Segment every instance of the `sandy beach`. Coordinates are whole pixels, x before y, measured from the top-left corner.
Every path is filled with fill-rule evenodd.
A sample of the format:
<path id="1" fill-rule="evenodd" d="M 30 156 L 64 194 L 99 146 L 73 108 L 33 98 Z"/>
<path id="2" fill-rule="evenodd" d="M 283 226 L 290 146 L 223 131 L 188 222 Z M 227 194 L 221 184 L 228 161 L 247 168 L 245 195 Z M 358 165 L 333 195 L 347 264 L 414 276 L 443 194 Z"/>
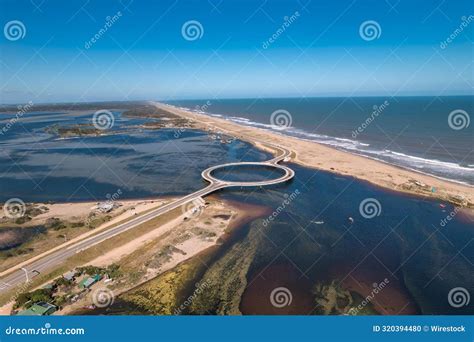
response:
<path id="1" fill-rule="evenodd" d="M 227 120 L 185 110 L 165 104 L 155 103 L 157 107 L 196 122 L 196 127 L 206 131 L 221 131 L 229 135 L 253 144 L 257 147 L 265 149 L 258 141 L 264 141 L 284 146 L 294 152 L 290 161 L 304 166 L 344 175 L 351 176 L 391 190 L 442 200 L 463 207 L 474 208 L 474 187 L 463 185 L 395 166 L 365 157 L 341 151 L 315 142 L 303 140 L 268 130 L 241 125 Z"/>

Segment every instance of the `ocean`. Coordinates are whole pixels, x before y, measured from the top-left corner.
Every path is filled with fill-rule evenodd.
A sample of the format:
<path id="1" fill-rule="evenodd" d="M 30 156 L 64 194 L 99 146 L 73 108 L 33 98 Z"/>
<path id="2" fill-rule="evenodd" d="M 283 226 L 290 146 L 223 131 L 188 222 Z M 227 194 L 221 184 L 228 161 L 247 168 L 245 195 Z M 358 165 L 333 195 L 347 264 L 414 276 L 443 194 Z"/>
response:
<path id="1" fill-rule="evenodd" d="M 470 116 L 473 112 L 474 96 L 454 96 L 452 97 L 397 97 L 307 98 L 243 99 L 168 101 L 169 104 L 214 116 L 222 117 L 237 123 L 271 130 L 303 139 L 311 140 L 353 153 L 362 155 L 398 166 L 464 184 L 474 185 L 474 124 L 470 124 Z"/>

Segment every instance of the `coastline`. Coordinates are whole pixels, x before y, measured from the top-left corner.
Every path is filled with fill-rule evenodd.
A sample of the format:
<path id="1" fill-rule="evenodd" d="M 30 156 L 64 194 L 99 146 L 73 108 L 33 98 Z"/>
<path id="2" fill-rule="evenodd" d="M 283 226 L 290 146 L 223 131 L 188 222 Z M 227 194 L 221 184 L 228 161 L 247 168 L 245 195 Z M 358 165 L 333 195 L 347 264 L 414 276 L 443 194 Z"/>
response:
<path id="1" fill-rule="evenodd" d="M 363 156 L 349 153 L 319 143 L 281 134 L 264 129 L 237 124 L 228 120 L 186 110 L 157 102 L 153 102 L 156 107 L 187 119 L 194 120 L 196 127 L 205 131 L 214 131 L 219 130 L 229 135 L 250 143 L 261 149 L 270 151 L 254 140 L 265 141 L 284 146 L 293 151 L 290 161 L 307 167 L 356 178 L 390 190 L 449 202 L 458 206 L 469 208 L 474 208 L 474 187 L 457 183 L 396 166 Z"/>

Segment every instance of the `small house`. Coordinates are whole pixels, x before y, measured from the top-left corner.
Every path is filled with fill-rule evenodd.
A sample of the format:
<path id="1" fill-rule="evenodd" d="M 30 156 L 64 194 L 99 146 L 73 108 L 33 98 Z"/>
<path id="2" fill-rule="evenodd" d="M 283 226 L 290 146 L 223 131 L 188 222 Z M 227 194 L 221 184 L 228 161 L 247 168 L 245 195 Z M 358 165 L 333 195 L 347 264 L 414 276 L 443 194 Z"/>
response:
<path id="1" fill-rule="evenodd" d="M 27 316 L 39 316 L 50 315 L 56 311 L 57 310 L 56 306 L 49 303 L 43 302 L 39 302 L 34 304 L 29 308 L 25 310 L 19 312 L 18 315 Z"/>
<path id="2" fill-rule="evenodd" d="M 66 273 L 62 277 L 68 281 L 73 281 L 75 277 L 75 271 L 70 271 Z"/>
<path id="3" fill-rule="evenodd" d="M 93 276 L 85 278 L 80 282 L 79 287 L 84 288 L 90 288 L 90 287 L 101 279 L 101 277 L 98 273 Z"/>

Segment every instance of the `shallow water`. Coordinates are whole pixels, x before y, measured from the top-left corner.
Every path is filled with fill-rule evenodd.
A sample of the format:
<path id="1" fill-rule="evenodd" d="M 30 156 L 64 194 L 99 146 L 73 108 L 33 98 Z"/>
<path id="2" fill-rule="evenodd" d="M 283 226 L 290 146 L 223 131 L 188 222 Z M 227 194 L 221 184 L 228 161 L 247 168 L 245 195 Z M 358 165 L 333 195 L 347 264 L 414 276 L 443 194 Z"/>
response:
<path id="1" fill-rule="evenodd" d="M 237 182 L 242 182 L 263 181 L 276 179 L 281 177 L 286 173 L 282 170 L 277 168 L 265 166 L 255 165 L 241 165 L 237 166 L 230 166 L 217 169 L 212 172 L 212 176 L 216 177 L 218 179 L 226 181 Z"/>
<path id="2" fill-rule="evenodd" d="M 121 118 L 121 112 L 113 113 L 116 117 L 112 135 L 61 139 L 45 132 L 45 128 L 55 123 L 90 123 L 93 112 L 74 116 L 68 114 L 36 113 L 26 115 L 24 119 L 0 138 L 0 202 L 16 196 L 24 201 L 52 201 L 63 202 L 92 200 L 97 201 L 106 199 L 108 194 L 116 193 L 120 188 L 121 194 L 120 199 L 138 198 L 185 194 L 198 190 L 206 185 L 200 174 L 202 170 L 218 164 L 238 161 L 244 157 L 249 161 L 259 161 L 268 159 L 268 154 L 252 149 L 250 144 L 238 141 L 225 144 L 213 140 L 205 133 L 191 130 L 178 132 L 172 129 L 148 130 L 134 129 L 128 132 L 127 127 L 145 122 L 142 120 Z"/>

